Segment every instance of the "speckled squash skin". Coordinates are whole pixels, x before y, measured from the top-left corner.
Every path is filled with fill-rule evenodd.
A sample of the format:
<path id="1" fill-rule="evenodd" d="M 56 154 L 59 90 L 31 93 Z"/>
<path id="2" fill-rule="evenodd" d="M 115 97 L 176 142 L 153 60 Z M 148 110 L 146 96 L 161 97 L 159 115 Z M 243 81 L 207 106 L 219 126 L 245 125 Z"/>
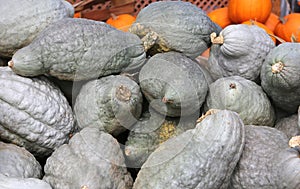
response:
<path id="1" fill-rule="evenodd" d="M 285 117 L 281 119 L 275 124 L 275 128 L 281 131 L 286 134 L 289 139 L 294 136 L 300 135 L 300 126 L 298 124 L 298 114 L 293 114 L 293 115 L 286 117 Z"/>
<path id="2" fill-rule="evenodd" d="M 165 53 L 160 53 L 152 56 L 142 68 L 139 75 L 139 80 L 142 91 L 148 101 L 150 102 L 150 106 L 162 114 L 173 117 L 185 116 L 190 115 L 199 110 L 205 100 L 208 89 L 208 85 L 204 74 L 200 66 L 194 61 L 181 53 L 175 52 L 167 52 Z"/>
<path id="3" fill-rule="evenodd" d="M 0 188 L 5 189 L 52 189 L 50 185 L 44 181 L 36 178 L 20 178 L 8 177 L 4 175 L 0 174 Z"/>
<path id="4" fill-rule="evenodd" d="M 125 151 L 126 163 L 127 167 L 136 168 L 140 168 L 147 159 L 151 153 L 163 143 L 169 139 L 178 135 L 189 129 L 193 129 L 196 125 L 196 121 L 199 116 L 195 115 L 190 116 L 186 117 L 176 118 L 165 117 L 157 113 L 153 110 L 149 111 L 151 112 L 146 112 L 131 129 L 125 145 Z"/>
<path id="5" fill-rule="evenodd" d="M 275 47 L 274 43 L 268 34 L 261 28 L 255 25 L 238 24 L 236 25 L 231 25 L 223 29 L 217 37 L 213 43 L 210 49 L 210 54 L 208 60 L 208 68 L 214 80 L 224 77 L 237 75 L 253 81 L 258 80 L 261 68 L 261 67 L 265 58 L 269 51 Z M 218 38 L 222 38 L 221 42 L 218 42 Z"/>
<path id="6" fill-rule="evenodd" d="M 275 105 L 276 106 L 290 113 L 296 113 L 300 104 L 300 95 L 299 97 L 300 89 L 300 82 L 299 84 L 300 76 L 298 73 L 300 72 L 300 65 L 299 61 L 300 57 L 300 43 L 288 43 L 283 43 L 275 47 L 268 55 L 262 66 L 261 73 L 261 85 L 264 90 L 272 100 Z"/>
<path id="7" fill-rule="evenodd" d="M 2 174 L 8 177 L 21 178 L 41 178 L 42 176 L 42 168 L 38 161 L 37 161 L 33 155 L 24 148 L 22 148 L 13 144 L 11 144 L 0 142 L 0 174 Z"/>
<path id="8" fill-rule="evenodd" d="M 25 76 L 35 76 L 43 74 L 48 74 L 62 80 L 85 80 L 127 71 L 135 69 L 143 64 L 146 59 L 144 49 L 141 41 L 138 36 L 127 32 L 123 32 L 116 29 L 103 22 L 80 18 L 66 18 L 52 24 L 40 33 L 38 37 L 27 46 L 17 51 L 8 65 L 18 74 Z"/>
<path id="9" fill-rule="evenodd" d="M 0 139 L 26 148 L 30 152 L 38 158 L 47 156 L 51 154 L 55 148 L 67 142 L 69 138 L 69 134 L 73 132 L 74 126 L 74 116 L 70 106 L 60 90 L 45 78 L 27 78 L 17 75 L 7 67 L 0 67 L 0 120 Z"/>
<path id="10" fill-rule="evenodd" d="M 172 1 L 165 1 L 163 2 L 153 2 L 139 12 L 135 21 L 129 29 L 129 31 L 136 34 L 142 38 L 144 44 L 151 54 L 159 52 L 165 52 L 173 50 L 174 51 L 181 52 L 190 57 L 195 58 L 201 54 L 211 45 L 210 40 L 210 35 L 213 31 L 218 33 L 221 29 L 218 25 L 211 21 L 211 20 L 204 11 L 193 4 L 188 2 Z"/>
<path id="11" fill-rule="evenodd" d="M 0 11 L 0 56 L 12 57 L 13 53 L 17 50 L 31 43 L 32 40 L 43 30 L 50 24 L 55 22 L 61 19 L 69 17 L 73 17 L 74 13 L 74 9 L 71 4 L 67 1 L 61 0 L 25 0 L 27 1 L 11 0 L 7 1 L 5 0 L 1 0 L 0 3 L 1 4 Z"/>
<path id="12" fill-rule="evenodd" d="M 132 179 L 129 172 L 127 172 L 124 161 L 124 157 L 118 142 L 111 135 L 101 131 L 97 128 L 93 127 L 83 128 L 79 133 L 77 133 L 70 139 L 69 143 L 61 146 L 48 158 L 45 167 L 45 176 L 42 178 L 51 185 L 53 189 L 69 189 L 82 188 L 95 189 L 93 188 L 102 189 L 130 189 L 132 186 Z"/>
<path id="13" fill-rule="evenodd" d="M 233 76 L 221 78 L 217 80 L 209 86 L 209 91 L 206 99 L 205 106 L 206 110 L 214 108 L 215 109 L 226 109 L 234 111 L 238 113 L 245 124 L 272 126 L 274 126 L 275 119 L 275 115 L 274 110 L 267 96 L 264 92 L 261 87 L 254 82 L 246 79 L 240 76 Z"/>
<path id="14" fill-rule="evenodd" d="M 107 132 L 115 136 L 128 129 L 134 124 L 141 115 L 143 98 L 139 86 L 136 82 L 125 76 L 120 75 L 103 77 L 97 80 L 94 80 L 87 83 L 82 87 L 76 99 L 74 110 L 77 120 L 79 128 L 94 126 L 99 128 L 103 131 Z"/>
<path id="15" fill-rule="evenodd" d="M 276 184 L 279 178 L 277 177 L 276 172 L 273 171 L 273 168 L 278 168 L 278 164 L 274 163 L 274 159 L 278 152 L 288 147 L 288 140 L 285 134 L 278 130 L 274 128 L 263 126 L 245 125 L 245 144 L 243 152 L 241 157 L 236 167 L 231 179 L 231 183 L 229 188 L 234 189 L 238 189 L 259 188 L 261 189 L 278 188 Z"/>
<path id="16" fill-rule="evenodd" d="M 244 144 L 244 125 L 236 112 L 225 110 L 220 111 L 208 116 L 198 124 L 196 127 L 168 140 L 161 145 L 154 151 L 143 165 L 136 178 L 133 189 L 162 189 L 194 189 L 213 188 L 224 189 L 228 187 L 231 175 L 241 155 Z"/>

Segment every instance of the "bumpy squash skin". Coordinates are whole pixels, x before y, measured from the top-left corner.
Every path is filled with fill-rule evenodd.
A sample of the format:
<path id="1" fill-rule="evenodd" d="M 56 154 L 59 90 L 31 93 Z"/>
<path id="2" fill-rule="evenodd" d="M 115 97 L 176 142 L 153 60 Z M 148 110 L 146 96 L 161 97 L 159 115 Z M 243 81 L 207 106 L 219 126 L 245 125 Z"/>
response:
<path id="1" fill-rule="evenodd" d="M 42 167 L 32 154 L 25 149 L 20 147 L 13 144 L 9 144 L 1 142 L 0 143 L 0 174 L 2 174 L 9 177 L 20 178 L 41 178 L 42 176 Z"/>
<path id="2" fill-rule="evenodd" d="M 196 125 L 196 121 L 199 115 L 194 115 L 186 117 L 176 118 L 165 117 L 152 110 L 151 109 L 151 113 L 147 112 L 143 114 L 142 118 L 130 129 L 130 132 L 125 145 L 125 151 L 126 163 L 127 167 L 136 168 L 140 168 L 147 159 L 152 152 L 161 144 L 169 139 L 178 135 L 189 129 L 193 129 Z"/>
<path id="3" fill-rule="evenodd" d="M 281 131 L 286 134 L 289 139 L 293 137 L 294 136 L 300 135 L 300 126 L 298 124 L 298 114 L 294 114 L 288 117 L 285 117 L 281 119 L 275 124 L 275 128 Z"/>
<path id="4" fill-rule="evenodd" d="M 175 52 L 168 52 L 166 53 L 160 53 L 155 55 L 150 58 L 140 71 L 139 78 L 141 89 L 146 98 L 150 102 L 150 106 L 162 114 L 167 116 L 176 117 L 190 115 L 199 110 L 205 99 L 208 89 L 208 85 L 204 74 L 201 67 L 194 61 L 181 53 Z"/>
<path id="5" fill-rule="evenodd" d="M 48 74 L 62 80 L 85 80 L 90 79 L 134 69 L 142 65 L 146 58 L 141 40 L 135 35 L 128 32 L 123 32 L 111 27 L 103 22 L 85 19 L 73 18 L 65 18 L 49 26 L 29 45 L 17 51 L 12 58 L 12 60 L 9 64 L 16 73 L 25 76 L 35 76 L 43 74 Z"/>
<path id="6" fill-rule="evenodd" d="M 257 26 L 253 25 L 238 24 L 228 26 L 221 31 L 219 36 L 223 36 L 224 42 L 221 44 L 212 44 L 208 61 L 208 68 L 214 80 L 224 77 L 238 75 L 247 79 L 254 81 L 258 79 L 263 62 L 265 57 L 271 49 L 275 46 L 273 41 L 265 31 Z"/>
<path id="7" fill-rule="evenodd" d="M 223 189 L 228 187 L 231 175 L 241 155 L 244 144 L 244 125 L 238 115 L 234 112 L 226 110 L 222 110 L 207 117 L 197 124 L 196 128 L 187 131 L 176 137 L 169 139 L 153 152 L 144 164 L 139 172 L 134 184 L 133 189 L 162 189 L 189 189 L 218 188 Z"/>
<path id="8" fill-rule="evenodd" d="M 300 86 L 299 82 L 300 78 L 300 66 L 299 62 L 300 56 L 300 43 L 290 43 L 286 42 L 279 45 L 274 48 L 268 55 L 262 66 L 261 73 L 261 85 L 264 90 L 271 99 L 276 106 L 290 113 L 296 113 L 300 104 Z M 281 62 L 282 67 L 275 65 L 280 65 Z"/>
<path id="9" fill-rule="evenodd" d="M 69 143 L 61 146 L 48 158 L 45 167 L 45 176 L 42 178 L 51 185 L 53 189 L 67 189 L 84 188 L 84 187 L 91 189 L 95 188 L 100 189 L 130 189 L 132 186 L 132 179 L 129 172 L 127 172 L 124 161 L 124 157 L 118 142 L 111 135 L 101 131 L 97 128 L 93 127 L 83 128 L 79 133 L 77 133 L 70 139 Z"/>
<path id="10" fill-rule="evenodd" d="M 94 80 L 87 83 L 82 87 L 76 99 L 74 110 L 77 120 L 79 128 L 94 126 L 115 136 L 128 129 L 134 124 L 141 115 L 143 98 L 138 84 L 134 81 L 125 76 L 120 75 L 103 77 L 97 80 Z"/>
<path id="11" fill-rule="evenodd" d="M 2 0 L 0 2 L 1 5 L 0 10 L 0 56 L 12 57 L 13 53 L 17 50 L 31 43 L 32 40 L 43 30 L 49 25 L 61 19 L 70 17 L 69 18 L 73 17 L 74 13 L 74 9 L 70 3 L 66 1 L 62 0 L 42 0 L 44 1 L 36 0 L 25 1 L 13 0 L 8 1 Z"/>
<path id="12" fill-rule="evenodd" d="M 218 32 L 222 29 L 210 19 L 205 12 L 196 6 L 188 2 L 182 2 L 178 1 L 174 2 L 168 1 L 163 2 L 153 2 L 139 12 L 135 21 L 132 25 L 129 31 L 145 39 L 144 42 L 146 46 L 155 38 L 153 46 L 149 51 L 159 52 L 166 52 L 172 50 L 183 53 L 191 58 L 195 58 L 201 54 L 211 45 L 209 36 L 213 32 L 220 33 Z"/>
<path id="13" fill-rule="evenodd" d="M 51 154 L 55 148 L 67 142 L 69 138 L 69 134 L 73 132 L 74 126 L 74 116 L 70 106 L 60 90 L 45 78 L 27 78 L 17 75 L 7 67 L 0 67 L 0 120 L 0 136 L 1 140 L 10 142 L 26 148 L 30 152 L 34 155 L 39 158 L 45 157 Z"/>
<path id="14" fill-rule="evenodd" d="M 211 109 L 226 109 L 234 111 L 238 113 L 245 124 L 261 125 L 270 126 L 274 126 L 275 119 L 275 115 L 274 110 L 270 101 L 267 96 L 264 92 L 261 87 L 254 82 L 239 76 L 232 76 L 230 77 L 221 78 L 212 83 L 209 87 L 209 91 L 206 99 L 205 106 L 206 110 Z"/>
<path id="15" fill-rule="evenodd" d="M 274 166 L 277 170 L 278 167 L 277 164 L 273 161 L 278 152 L 284 149 L 288 146 L 288 140 L 285 134 L 278 130 L 274 128 L 263 126 L 245 125 L 245 144 L 242 155 L 236 167 L 231 179 L 231 183 L 229 188 L 233 189 L 250 188 L 260 188 L 264 189 L 273 188 L 277 188 L 276 183 L 279 179 L 276 174 L 273 170 Z"/>
<path id="16" fill-rule="evenodd" d="M 52 189 L 50 185 L 44 181 L 36 178 L 21 178 L 7 177 L 6 175 L 0 174 L 0 188 L 5 189 Z"/>

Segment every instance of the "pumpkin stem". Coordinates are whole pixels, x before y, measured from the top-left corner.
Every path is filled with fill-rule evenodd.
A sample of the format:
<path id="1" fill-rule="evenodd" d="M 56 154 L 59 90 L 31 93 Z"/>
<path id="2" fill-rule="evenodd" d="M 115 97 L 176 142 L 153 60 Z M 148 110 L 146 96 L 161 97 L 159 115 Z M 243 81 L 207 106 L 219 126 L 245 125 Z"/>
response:
<path id="1" fill-rule="evenodd" d="M 217 113 L 217 112 L 221 110 L 215 109 L 211 109 L 209 110 L 203 115 L 199 118 L 198 119 L 196 122 L 197 123 L 199 123 L 203 120 L 210 115 Z"/>
<path id="2" fill-rule="evenodd" d="M 211 42 L 214 44 L 223 44 L 224 43 L 224 39 L 222 35 L 218 36 L 217 35 L 214 31 L 212 34 L 211 32 L 210 39 L 211 37 Z"/>
<path id="3" fill-rule="evenodd" d="M 292 137 L 289 141 L 289 146 L 293 148 L 298 146 L 299 148 L 300 146 L 300 135 Z"/>
<path id="4" fill-rule="evenodd" d="M 116 96 L 118 100 L 123 101 L 129 101 L 131 97 L 131 92 L 126 86 L 122 85 L 120 85 L 116 91 Z"/>
<path id="5" fill-rule="evenodd" d="M 117 20 L 118 18 L 118 16 L 113 13 L 110 13 L 110 17 L 111 16 L 113 20 Z"/>
<path id="6" fill-rule="evenodd" d="M 284 68 L 284 64 L 282 62 L 278 62 L 276 63 L 273 65 L 272 65 L 271 69 L 272 67 L 272 73 L 276 74 L 280 73 L 283 69 Z"/>
<path id="7" fill-rule="evenodd" d="M 269 36 L 273 37 L 281 43 L 285 43 L 286 41 L 283 39 L 275 35 L 268 33 Z"/>

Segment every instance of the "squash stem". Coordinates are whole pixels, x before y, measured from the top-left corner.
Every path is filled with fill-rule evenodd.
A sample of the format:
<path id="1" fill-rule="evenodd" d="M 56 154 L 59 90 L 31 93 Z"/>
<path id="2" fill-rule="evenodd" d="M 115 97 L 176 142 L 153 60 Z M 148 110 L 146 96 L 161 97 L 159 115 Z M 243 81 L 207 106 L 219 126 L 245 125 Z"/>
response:
<path id="1" fill-rule="evenodd" d="M 224 39 L 222 35 L 217 36 L 217 35 L 214 31 L 212 34 L 211 32 L 210 39 L 211 37 L 211 42 L 214 44 L 223 44 L 224 43 Z"/>
<path id="2" fill-rule="evenodd" d="M 272 73 L 277 74 L 281 72 L 284 68 L 284 64 L 282 62 L 278 62 L 273 65 L 272 66 Z"/>
<path id="3" fill-rule="evenodd" d="M 126 86 L 122 85 L 121 85 L 117 88 L 116 92 L 116 96 L 118 100 L 123 101 L 129 101 L 131 97 L 131 92 Z"/>
<path id="4" fill-rule="evenodd" d="M 289 146 L 293 148 L 298 146 L 299 148 L 300 146 L 300 135 L 292 137 L 289 141 Z"/>
<path id="5" fill-rule="evenodd" d="M 207 117 L 216 113 L 220 110 L 217 109 L 211 109 L 209 110 L 203 115 L 199 118 L 198 119 L 196 122 L 197 123 L 199 123 Z"/>

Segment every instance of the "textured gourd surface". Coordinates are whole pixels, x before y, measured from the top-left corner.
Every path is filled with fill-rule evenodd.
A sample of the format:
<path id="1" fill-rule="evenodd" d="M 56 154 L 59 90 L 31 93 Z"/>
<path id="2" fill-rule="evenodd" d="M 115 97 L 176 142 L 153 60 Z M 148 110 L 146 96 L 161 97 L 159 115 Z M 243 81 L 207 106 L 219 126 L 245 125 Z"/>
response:
<path id="1" fill-rule="evenodd" d="M 239 76 L 233 76 L 221 78 L 217 80 L 209 86 L 209 91 L 206 100 L 205 107 L 207 110 L 212 108 L 217 109 L 226 109 L 234 111 L 238 113 L 245 124 L 273 126 L 275 119 L 275 115 L 274 110 L 267 96 L 264 92 L 261 87 L 254 82 Z"/>
<path id="2" fill-rule="evenodd" d="M 71 138 L 68 144 L 63 145 L 56 150 L 47 160 L 45 167 L 45 175 L 43 179 L 51 185 L 53 189 L 67 189 L 84 188 L 95 189 L 93 188 L 102 189 L 128 189 L 132 187 L 132 179 L 125 166 L 123 154 L 117 141 L 111 135 L 101 131 L 97 128 L 93 127 L 89 127 L 83 129 Z"/>
<path id="3" fill-rule="evenodd" d="M 38 37 L 29 45 L 17 51 L 12 58 L 12 69 L 17 73 L 24 76 L 34 76 L 44 74 L 48 74 L 63 80 L 84 80 L 129 70 L 134 69 L 142 64 L 145 59 L 145 53 L 140 39 L 135 35 L 128 32 L 123 32 L 113 28 L 107 24 L 103 22 L 86 19 L 65 18 L 52 24 L 40 33 Z"/>
<path id="4" fill-rule="evenodd" d="M 0 111 L 0 138 L 5 141 L 13 143 L 24 147 L 34 155 L 40 157 L 48 156 L 54 149 L 68 141 L 69 135 L 74 130 L 74 118 L 72 110 L 62 92 L 45 78 L 27 78 L 17 75 L 7 67 L 0 67 L 0 109 L 4 111 Z"/>
<path id="5" fill-rule="evenodd" d="M 152 152 L 161 144 L 169 139 L 178 135 L 189 129 L 193 129 L 196 125 L 196 121 L 199 116 L 195 115 L 190 116 L 186 117 L 176 118 L 165 117 L 153 111 L 151 111 L 143 114 L 142 118 L 130 129 L 130 132 L 126 142 L 125 149 L 125 156 L 127 161 L 126 163 L 127 167 L 140 168 L 147 159 Z"/>
<path id="6" fill-rule="evenodd" d="M 247 79 L 255 81 L 259 76 L 262 64 L 266 56 L 271 49 L 275 47 L 274 43 L 267 33 L 261 28 L 255 25 L 236 24 L 238 25 L 231 25 L 225 28 L 221 31 L 219 36 L 223 36 L 224 41 L 223 44 L 212 44 L 210 51 L 210 55 L 208 61 L 209 67 L 208 67 L 214 80 L 224 77 L 238 75 Z"/>
<path id="7" fill-rule="evenodd" d="M 300 43 L 290 43 L 286 42 L 288 43 L 283 43 L 275 47 L 268 55 L 262 66 L 261 73 L 261 86 L 271 98 L 275 105 L 288 112 L 292 113 L 296 113 L 300 104 L 300 95 L 299 97 L 300 90 L 300 86 L 299 82 L 300 78 L 299 71 L 300 73 L 300 61 L 299 63 L 300 55 Z M 274 69 L 278 63 L 282 63 L 283 67 L 281 71 Z M 273 71 L 271 70 L 273 66 Z"/>
<path id="8" fill-rule="evenodd" d="M 162 144 L 154 151 L 143 165 L 135 181 L 133 188 L 136 189 L 162 189 L 191 189 L 214 188 L 227 188 L 230 180 L 231 175 L 239 159 L 242 152 L 244 141 L 244 125 L 236 112 L 226 110 L 222 110 L 207 117 L 197 124 L 196 128 L 187 131 L 176 137 L 170 139 Z"/>
<path id="9" fill-rule="evenodd" d="M 42 177 L 42 168 L 38 161 L 36 160 L 34 156 L 25 149 L 20 147 L 13 144 L 11 144 L 0 142 L 0 174 L 2 174 L 9 177 L 22 178 L 38 178 Z"/>
<path id="10" fill-rule="evenodd" d="M 50 185 L 46 182 L 42 180 L 35 178 L 20 178 L 8 177 L 2 174 L 0 174 L 0 188 L 5 189 L 52 189 Z"/>
<path id="11" fill-rule="evenodd" d="M 80 128 L 92 126 L 98 127 L 102 130 L 112 134 L 117 135 L 122 132 L 131 127 L 137 120 L 140 116 L 142 109 L 142 95 L 140 91 L 140 88 L 136 82 L 125 76 L 120 75 L 103 77 L 97 80 L 94 80 L 87 83 L 82 87 L 76 99 L 74 107 L 74 111 Z"/>
<path id="12" fill-rule="evenodd" d="M 200 66 L 194 61 L 181 53 L 175 52 L 168 52 L 164 53 L 160 53 L 152 56 L 142 68 L 139 75 L 140 85 L 143 93 L 149 102 L 151 107 L 152 107 L 157 111 L 165 115 L 174 117 L 190 115 L 199 110 L 205 99 L 208 89 L 208 84 Z"/>
<path id="13" fill-rule="evenodd" d="M 0 0 L 0 29 L 0 56 L 4 56 L 11 57 L 16 50 L 21 48 L 27 45 L 44 29 L 50 24 L 64 18 L 73 17 L 74 9 L 71 4 L 66 1 L 60 0 L 32 0 L 28 1 L 10 0 L 8 1 L 4 0 Z"/>
<path id="14" fill-rule="evenodd" d="M 235 188 L 239 189 L 242 188 L 261 188 L 265 189 L 270 188 L 277 188 L 276 183 L 278 179 L 276 172 L 273 171 L 273 168 L 278 168 L 278 164 L 274 164 L 274 160 L 278 153 L 279 152 L 287 147 L 288 147 L 288 140 L 285 134 L 273 128 L 264 126 L 245 125 L 245 144 L 243 152 L 241 157 L 238 163 L 232 176 L 230 188 L 234 189 Z"/>
<path id="15" fill-rule="evenodd" d="M 281 131 L 286 134 L 288 138 L 290 138 L 294 136 L 300 135 L 300 126 L 298 124 L 298 114 L 293 114 L 293 115 L 281 119 L 275 124 L 275 128 Z"/>
<path id="16" fill-rule="evenodd" d="M 210 45 L 210 35 L 213 31 L 219 33 L 221 28 L 211 21 L 204 11 L 191 3 L 187 2 L 180 2 L 178 1 L 174 2 L 169 1 L 165 2 L 154 2 L 141 10 L 137 16 L 136 21 L 132 25 L 129 31 L 136 34 L 142 38 L 152 33 L 157 37 L 154 47 L 152 49 L 155 51 L 163 52 L 173 50 L 183 53 L 192 58 L 195 58 L 204 52 Z M 149 43 L 149 38 L 144 42 Z"/>

